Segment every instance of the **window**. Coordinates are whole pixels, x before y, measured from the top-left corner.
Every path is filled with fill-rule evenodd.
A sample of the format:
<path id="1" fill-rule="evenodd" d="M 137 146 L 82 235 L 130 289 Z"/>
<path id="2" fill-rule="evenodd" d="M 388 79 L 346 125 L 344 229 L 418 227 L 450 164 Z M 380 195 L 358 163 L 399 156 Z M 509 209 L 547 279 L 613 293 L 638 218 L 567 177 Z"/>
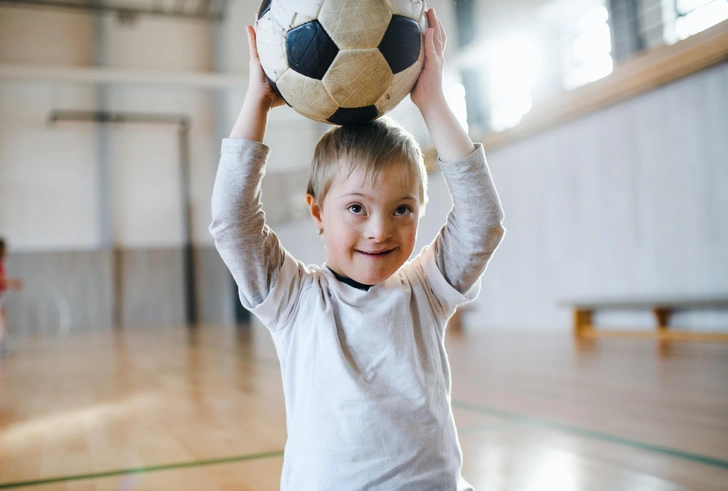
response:
<path id="1" fill-rule="evenodd" d="M 612 47 L 609 23 L 609 12 L 603 4 L 589 2 L 584 9 L 572 10 L 562 25 L 562 32 L 564 59 L 564 71 L 563 84 L 566 89 L 570 90 L 607 76 L 613 71 Z"/>
<path id="2" fill-rule="evenodd" d="M 489 98 L 491 102 L 490 127 L 495 131 L 501 131 L 519 124 L 525 114 L 530 111 L 532 104 L 531 93 L 537 82 L 540 74 L 542 57 L 536 44 L 524 33 L 520 33 L 504 37 L 491 47 L 487 60 L 488 72 Z"/>
<path id="3" fill-rule="evenodd" d="M 728 0 L 676 0 L 674 3 L 676 16 L 674 24 L 674 30 L 676 39 L 681 40 L 705 30 L 727 19 L 728 19 Z"/>

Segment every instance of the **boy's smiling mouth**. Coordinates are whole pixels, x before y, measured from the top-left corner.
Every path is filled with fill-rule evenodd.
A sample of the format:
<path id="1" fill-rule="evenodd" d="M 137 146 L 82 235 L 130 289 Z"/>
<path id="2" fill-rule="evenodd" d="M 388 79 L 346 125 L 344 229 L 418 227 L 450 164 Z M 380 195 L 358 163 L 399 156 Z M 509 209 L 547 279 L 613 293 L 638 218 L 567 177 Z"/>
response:
<path id="1" fill-rule="evenodd" d="M 381 257 L 386 255 L 394 251 L 397 248 L 391 248 L 393 249 L 388 249 L 377 251 L 369 251 L 357 250 L 355 251 L 366 256 L 373 257 Z"/>

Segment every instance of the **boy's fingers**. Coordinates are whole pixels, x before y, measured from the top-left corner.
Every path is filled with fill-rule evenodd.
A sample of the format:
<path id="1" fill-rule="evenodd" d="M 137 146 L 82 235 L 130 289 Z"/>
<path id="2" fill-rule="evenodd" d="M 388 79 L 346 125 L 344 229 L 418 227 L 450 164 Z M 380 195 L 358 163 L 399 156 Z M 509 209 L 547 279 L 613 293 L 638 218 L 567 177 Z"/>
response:
<path id="1" fill-rule="evenodd" d="M 250 50 L 250 54 L 251 58 L 256 59 L 258 58 L 257 47 L 257 43 L 255 31 L 252 26 L 248 25 L 246 29 L 248 40 Z"/>
<path id="2" fill-rule="evenodd" d="M 427 11 L 428 22 L 430 27 L 437 28 L 440 23 L 440 22 L 433 7 Z"/>
<path id="3" fill-rule="evenodd" d="M 437 25 L 436 31 L 438 35 L 437 37 L 441 48 L 443 51 L 446 43 L 446 36 L 444 28 L 441 21 L 438 19 L 436 19 L 436 27 Z"/>
<path id="4" fill-rule="evenodd" d="M 433 7 L 427 11 L 428 21 L 430 27 L 433 31 L 433 39 L 436 50 L 443 53 L 446 42 L 446 36 L 441 22 L 437 16 Z"/>
<path id="5" fill-rule="evenodd" d="M 425 46 L 426 56 L 431 56 L 435 54 L 434 32 L 434 28 L 431 27 L 426 30 L 425 35 Z"/>

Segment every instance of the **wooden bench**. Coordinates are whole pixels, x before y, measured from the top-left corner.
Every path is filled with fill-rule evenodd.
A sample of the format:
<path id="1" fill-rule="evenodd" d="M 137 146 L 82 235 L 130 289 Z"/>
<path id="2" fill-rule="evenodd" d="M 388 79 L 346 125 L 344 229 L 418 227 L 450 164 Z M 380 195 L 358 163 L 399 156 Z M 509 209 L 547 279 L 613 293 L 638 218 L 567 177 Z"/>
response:
<path id="1" fill-rule="evenodd" d="M 613 299 L 572 300 L 559 302 L 560 306 L 572 308 L 573 314 L 573 323 L 574 335 L 578 338 L 586 338 L 602 336 L 645 336 L 668 340 L 693 340 L 728 341 L 728 333 L 712 332 L 677 331 L 669 329 L 671 315 L 677 311 L 714 310 L 728 310 L 728 297 L 716 297 L 712 298 L 647 298 Z M 593 323 L 593 314 L 597 311 L 646 311 L 653 312 L 657 326 L 655 331 L 616 330 L 596 329 Z"/>

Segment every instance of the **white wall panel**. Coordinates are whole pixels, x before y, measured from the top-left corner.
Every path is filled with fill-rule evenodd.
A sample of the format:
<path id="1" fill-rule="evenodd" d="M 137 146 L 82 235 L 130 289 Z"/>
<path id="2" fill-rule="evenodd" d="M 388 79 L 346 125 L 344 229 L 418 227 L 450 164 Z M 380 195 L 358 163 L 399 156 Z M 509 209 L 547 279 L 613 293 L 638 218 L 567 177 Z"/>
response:
<path id="1" fill-rule="evenodd" d="M 150 16 L 142 16 L 131 24 L 120 24 L 114 16 L 104 16 L 103 22 L 108 50 L 107 65 L 118 68 L 122 67 L 166 71 L 203 71 L 212 69 L 210 56 L 211 48 L 211 28 L 207 22 Z"/>
<path id="2" fill-rule="evenodd" d="M 49 125 L 47 121 L 50 110 L 57 104 L 89 105 L 94 93 L 82 87 L 55 87 L 45 84 L 1 83 L 0 88 L 0 233 L 8 238 L 14 248 L 36 250 L 88 249 L 97 246 L 96 201 L 96 180 L 93 159 L 95 145 L 93 128 L 88 125 Z"/>
<path id="3" fill-rule="evenodd" d="M 266 134 L 265 143 L 272 148 L 266 168 L 266 172 L 280 172 L 309 170 L 317 141 L 324 132 L 328 130 L 333 126 L 316 122 L 303 117 L 288 106 L 283 106 L 273 110 L 270 114 L 268 128 Z M 301 192 L 305 195 L 306 181 L 301 186 Z"/>
<path id="4" fill-rule="evenodd" d="M 131 125 L 117 125 L 112 133 L 110 150 L 112 155 L 114 194 L 113 208 L 115 225 L 114 229 L 115 243 L 125 248 L 134 247 L 161 247 L 181 244 L 183 240 L 182 213 L 180 195 L 177 127 L 170 125 L 135 124 Z"/>

